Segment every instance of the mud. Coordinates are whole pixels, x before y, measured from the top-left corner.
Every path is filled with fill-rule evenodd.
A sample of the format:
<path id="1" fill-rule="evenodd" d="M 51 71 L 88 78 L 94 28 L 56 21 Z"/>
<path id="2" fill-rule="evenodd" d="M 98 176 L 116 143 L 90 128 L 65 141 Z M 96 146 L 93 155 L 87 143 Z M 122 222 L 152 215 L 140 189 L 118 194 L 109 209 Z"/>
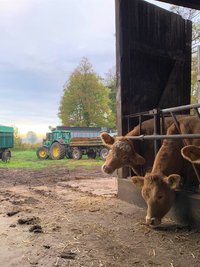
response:
<path id="1" fill-rule="evenodd" d="M 103 176 L 99 166 L 91 170 L 80 168 L 72 171 L 64 168 L 37 170 L 23 170 L 0 169 L 0 246 L 0 266 L 7 267 L 43 266 L 47 267 L 56 266 L 60 267 L 69 266 L 75 267 L 82 266 L 87 267 L 91 266 L 98 267 L 111 266 L 115 267 L 150 266 L 182 267 L 190 266 L 195 267 L 200 266 L 200 231 L 177 225 L 169 219 L 165 219 L 163 225 L 155 229 L 147 227 L 144 223 L 145 211 L 133 205 L 117 199 L 117 181 L 115 177 Z"/>

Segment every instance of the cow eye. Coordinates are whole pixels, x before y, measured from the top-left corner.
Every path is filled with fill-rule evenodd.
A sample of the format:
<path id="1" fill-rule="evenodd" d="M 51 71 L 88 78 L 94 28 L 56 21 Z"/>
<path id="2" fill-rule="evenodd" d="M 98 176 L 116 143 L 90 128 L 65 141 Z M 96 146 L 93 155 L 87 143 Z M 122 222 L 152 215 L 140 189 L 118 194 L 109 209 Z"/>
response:
<path id="1" fill-rule="evenodd" d="M 125 161 L 128 160 L 128 156 L 126 156 L 128 155 L 124 156 L 121 158 Z"/>
<path id="2" fill-rule="evenodd" d="M 157 200 L 160 200 L 164 197 L 161 195 L 160 194 L 157 198 L 159 199 Z"/>

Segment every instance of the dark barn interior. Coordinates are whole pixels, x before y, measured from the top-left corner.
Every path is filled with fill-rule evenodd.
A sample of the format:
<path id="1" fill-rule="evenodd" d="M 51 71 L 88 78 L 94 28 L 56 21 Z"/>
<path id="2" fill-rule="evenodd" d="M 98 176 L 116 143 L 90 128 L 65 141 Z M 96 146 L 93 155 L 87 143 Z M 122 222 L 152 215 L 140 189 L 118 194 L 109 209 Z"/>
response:
<path id="1" fill-rule="evenodd" d="M 180 16 L 171 12 L 149 3 L 142 0 L 115 0 L 116 14 L 116 54 L 117 76 L 117 129 L 119 135 L 124 135 L 138 123 L 138 119 L 131 115 L 154 109 L 162 109 L 190 104 L 191 78 L 191 54 L 192 32 L 192 25 L 191 21 L 185 20 Z M 129 179 L 124 179 L 131 173 L 125 168 L 118 171 L 118 197 L 129 202 L 144 206 L 140 193 L 130 183 Z M 200 4 L 199 0 L 182 1 L 176 0 L 165 0 L 164 2 L 196 9 L 200 9 Z M 175 209 L 180 206 L 177 200 L 177 206 Z M 184 198 L 180 198 L 182 202 Z"/>

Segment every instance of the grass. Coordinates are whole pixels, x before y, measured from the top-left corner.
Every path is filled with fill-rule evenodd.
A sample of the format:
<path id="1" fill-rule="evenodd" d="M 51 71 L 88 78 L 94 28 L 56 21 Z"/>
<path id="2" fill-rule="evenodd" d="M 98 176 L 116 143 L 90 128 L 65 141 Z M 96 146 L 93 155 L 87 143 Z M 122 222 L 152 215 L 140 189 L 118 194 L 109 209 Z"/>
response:
<path id="1" fill-rule="evenodd" d="M 10 162 L 6 163 L 0 160 L 0 168 L 17 168 L 36 169 L 40 169 L 48 167 L 65 167 L 69 169 L 73 169 L 79 166 L 89 169 L 95 166 L 101 166 L 104 162 L 98 158 L 94 160 L 88 159 L 85 155 L 81 160 L 77 160 L 69 159 L 65 158 L 61 160 L 52 160 L 49 158 L 45 160 L 39 160 L 36 155 L 36 152 L 33 150 L 27 150 L 25 151 L 12 151 L 12 156 Z"/>

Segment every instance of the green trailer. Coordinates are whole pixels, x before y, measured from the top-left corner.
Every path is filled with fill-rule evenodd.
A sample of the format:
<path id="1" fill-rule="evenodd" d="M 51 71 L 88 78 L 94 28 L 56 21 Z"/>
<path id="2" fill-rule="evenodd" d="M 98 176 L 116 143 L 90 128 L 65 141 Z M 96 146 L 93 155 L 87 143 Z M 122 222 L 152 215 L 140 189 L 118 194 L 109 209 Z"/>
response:
<path id="1" fill-rule="evenodd" d="M 0 159 L 5 162 L 9 161 L 11 157 L 11 153 L 10 148 L 12 148 L 14 145 L 14 128 L 12 127 L 0 125 Z"/>

